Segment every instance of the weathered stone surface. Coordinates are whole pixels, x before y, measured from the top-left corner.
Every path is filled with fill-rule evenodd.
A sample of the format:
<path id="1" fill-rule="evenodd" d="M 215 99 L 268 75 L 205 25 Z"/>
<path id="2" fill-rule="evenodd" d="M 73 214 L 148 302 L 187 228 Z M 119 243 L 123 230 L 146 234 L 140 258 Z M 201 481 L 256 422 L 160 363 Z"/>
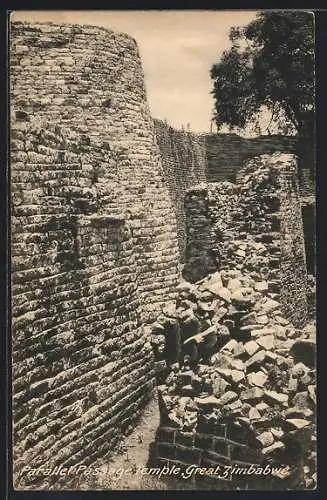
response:
<path id="1" fill-rule="evenodd" d="M 208 397 L 195 398 L 195 402 L 200 406 L 202 407 L 207 406 L 220 406 L 220 399 L 219 399 L 214 396 L 206 396 Z"/>
<path id="2" fill-rule="evenodd" d="M 267 447 L 262 450 L 263 455 L 271 455 L 277 452 L 283 451 L 285 449 L 285 445 L 283 442 L 279 441 L 278 441 Z"/>
<path id="3" fill-rule="evenodd" d="M 189 190 L 186 195 L 187 245 L 193 248 L 192 261 L 194 265 L 205 265 L 210 267 L 218 259 L 229 268 L 254 273 L 255 278 L 250 286 L 242 281 L 239 276 L 230 276 L 230 280 L 224 279 L 224 284 L 230 290 L 232 304 L 245 307 L 255 303 L 255 293 L 264 294 L 260 306 L 260 311 L 255 322 L 267 326 L 270 319 L 266 317 L 272 314 L 279 318 L 279 326 L 286 326 L 289 319 L 297 326 L 303 327 L 307 318 L 307 285 L 303 238 L 302 217 L 297 187 L 295 156 L 290 155 L 274 154 L 269 156 L 265 155 L 249 161 L 240 173 L 235 185 L 225 182 L 200 185 Z M 276 201 L 276 212 L 272 213 L 266 201 L 272 196 Z M 293 253 L 289 249 L 292 243 L 296 249 Z M 241 232 L 244 236 L 240 240 Z"/>
<path id="4" fill-rule="evenodd" d="M 258 345 L 269 351 L 273 349 L 275 345 L 275 340 L 273 335 L 267 335 L 267 336 L 255 338 Z"/>
<path id="5" fill-rule="evenodd" d="M 248 375 L 248 379 L 251 385 L 254 385 L 259 387 L 263 387 L 265 384 L 268 378 L 268 377 L 264 372 L 260 371 L 258 372 L 253 372 Z"/>
<path id="6" fill-rule="evenodd" d="M 250 420 L 256 420 L 261 419 L 261 415 L 257 408 L 255 408 L 251 407 L 249 411 L 249 416 Z"/>
<path id="7" fill-rule="evenodd" d="M 316 395 L 314 384 L 315 339 L 313 329 L 301 330 L 307 316 L 308 285 L 306 277 L 295 157 L 278 153 L 254 158 L 240 169 L 236 183 L 195 184 L 239 169 L 242 161 L 263 152 L 288 148 L 280 138 L 242 139 L 228 135 L 199 135 L 178 131 L 149 117 L 141 66 L 134 40 L 101 28 L 46 25 L 30 26 L 18 23 L 12 29 L 13 105 L 12 139 L 13 234 L 14 348 L 14 394 L 16 455 L 42 460 L 56 456 L 59 460 L 90 461 L 112 450 L 123 431 L 130 429 L 152 392 L 155 372 L 157 377 L 161 418 L 176 430 L 195 431 L 201 419 L 219 433 L 225 417 L 239 424 L 243 442 L 249 445 L 251 433 L 257 434 L 266 454 L 280 453 L 286 445 L 280 441 L 286 432 L 300 441 L 312 421 Z M 177 237 L 185 274 L 194 282 L 176 285 L 178 270 Z M 212 166 L 216 150 L 228 146 L 228 170 L 224 151 L 220 150 L 222 173 Z M 295 408 L 286 415 L 288 400 Z M 236 142 L 242 151 L 229 147 Z"/>
<path id="8" fill-rule="evenodd" d="M 256 387 L 242 392 L 241 395 L 241 399 L 245 401 L 251 401 L 253 402 L 262 398 L 263 394 L 264 394 L 262 390 Z"/>
<path id="9" fill-rule="evenodd" d="M 253 341 L 249 341 L 244 344 L 244 348 L 247 353 L 250 357 L 254 355 L 260 348 L 257 342 Z"/>
<path id="10" fill-rule="evenodd" d="M 249 369 L 255 370 L 256 368 L 261 366 L 265 359 L 266 355 L 265 351 L 261 350 L 257 352 L 246 361 L 246 366 L 247 370 L 251 370 Z"/>
<path id="11" fill-rule="evenodd" d="M 229 404 L 234 402 L 234 401 L 238 399 L 238 394 L 232 391 L 227 391 L 225 394 L 220 397 L 220 404 L 223 405 Z"/>
<path id="12" fill-rule="evenodd" d="M 311 422 L 307 420 L 303 419 L 299 419 L 293 418 L 295 419 L 288 419 L 287 418 L 286 423 L 292 426 L 297 429 L 301 429 L 309 425 L 311 425 Z"/>
<path id="13" fill-rule="evenodd" d="M 222 377 L 219 376 L 214 378 L 212 384 L 213 394 L 218 398 L 224 394 L 226 390 L 229 386 L 228 382 Z"/>
<path id="14" fill-rule="evenodd" d="M 12 146 L 11 150 L 12 234 L 13 353 L 15 396 L 13 403 L 14 435 L 14 455 L 25 465 L 37 466 L 51 460 L 52 467 L 66 462 L 88 464 L 112 451 L 126 429 L 130 429 L 153 393 L 155 377 L 150 335 L 143 326 L 158 315 L 162 304 L 175 299 L 178 273 L 178 250 L 175 213 L 167 187 L 162 177 L 162 165 L 147 102 L 141 62 L 135 41 L 128 36 L 99 27 L 47 24 L 12 23 L 10 31 L 11 98 L 12 116 L 11 122 Z M 166 361 L 157 359 L 156 367 L 162 366 Z"/>
<path id="15" fill-rule="evenodd" d="M 238 383 L 245 379 L 245 376 L 244 371 L 240 370 L 231 370 L 231 377 L 233 382 L 237 384 Z"/>
<path id="16" fill-rule="evenodd" d="M 287 403 L 288 399 L 288 395 L 283 393 L 279 393 L 275 391 L 265 391 L 265 398 L 269 401 L 273 403 Z"/>
<path id="17" fill-rule="evenodd" d="M 275 441 L 272 432 L 268 431 L 265 431 L 258 436 L 257 439 L 262 445 L 265 448 L 272 445 L 274 442 Z"/>

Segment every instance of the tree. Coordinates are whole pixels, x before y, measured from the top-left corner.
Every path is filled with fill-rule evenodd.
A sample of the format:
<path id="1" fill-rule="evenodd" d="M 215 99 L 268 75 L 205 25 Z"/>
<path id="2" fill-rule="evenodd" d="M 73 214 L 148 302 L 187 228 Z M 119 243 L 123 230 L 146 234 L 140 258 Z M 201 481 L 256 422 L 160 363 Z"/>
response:
<path id="1" fill-rule="evenodd" d="M 258 13 L 255 20 L 244 27 L 235 27 L 231 29 L 229 37 L 232 44 L 231 48 L 223 53 L 220 61 L 211 67 L 211 77 L 213 81 L 213 92 L 215 103 L 215 119 L 218 129 L 223 125 L 228 125 L 231 130 L 236 127 L 244 127 L 250 123 L 258 124 L 260 112 L 264 107 L 271 113 L 271 121 L 277 124 L 279 131 L 288 133 L 292 131 L 304 138 L 312 140 L 314 131 L 314 15 L 305 11 L 267 11 Z"/>

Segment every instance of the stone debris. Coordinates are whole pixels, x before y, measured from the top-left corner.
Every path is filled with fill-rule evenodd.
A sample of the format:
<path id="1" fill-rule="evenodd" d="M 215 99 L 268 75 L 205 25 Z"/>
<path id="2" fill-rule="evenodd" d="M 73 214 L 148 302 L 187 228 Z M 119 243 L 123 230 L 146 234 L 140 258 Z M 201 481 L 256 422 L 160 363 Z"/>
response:
<path id="1" fill-rule="evenodd" d="M 149 115 L 141 62 L 136 43 L 130 37 L 100 27 L 20 22 L 11 25 L 11 154 L 13 275 L 14 455 L 28 463 L 36 458 L 41 464 L 54 457 L 62 464 L 68 458 L 78 463 L 112 450 L 122 434 L 131 430 L 154 388 L 153 350 L 162 416 L 172 427 L 193 431 L 201 418 L 212 425 L 227 419 L 255 431 L 267 456 L 279 454 L 287 448 L 287 439 L 304 441 L 314 422 L 315 394 L 315 332 L 309 328 L 301 330 L 309 309 L 314 315 L 315 289 L 313 276 L 305 282 L 301 210 L 297 195 L 296 158 L 276 151 L 293 151 L 297 138 L 273 137 L 242 139 L 232 134 L 194 134 L 176 131 Z M 240 184 L 217 183 L 211 192 L 205 185 L 192 189 L 199 182 L 235 177 L 245 157 L 253 159 Z M 180 255 L 184 260 L 183 275 L 193 283 L 182 282 L 177 286 Z M 307 473 L 313 478 L 314 451 L 308 446 L 311 453 Z M 258 158 L 265 151 L 275 155 Z"/>
<path id="2" fill-rule="evenodd" d="M 312 359 L 315 346 L 312 333 L 313 327 L 295 330 L 290 322 L 282 316 L 281 307 L 274 294 L 268 291 L 266 286 L 255 284 L 263 282 L 244 272 L 223 269 L 195 283 L 181 282 L 177 288 L 178 294 L 174 312 L 171 308 L 169 318 L 162 313 L 154 324 L 151 334 L 152 342 L 157 361 L 164 359 L 168 362 L 157 376 L 160 381 L 159 396 L 166 420 L 165 425 L 177 426 L 181 431 L 196 432 L 203 418 L 213 427 L 220 422 L 232 421 L 244 426 L 256 436 L 256 442 L 261 448 L 262 456 L 284 463 L 288 456 L 292 464 L 292 446 L 301 447 L 308 456 L 306 463 L 312 463 L 307 476 L 315 472 L 314 443 L 311 439 L 315 431 L 315 372 L 312 367 Z M 177 351 L 169 354 L 162 344 L 164 338 L 168 345 Z M 289 332 L 296 332 L 296 340 L 288 338 Z M 187 403 L 184 410 L 180 410 L 181 400 Z M 302 354 L 307 346 L 310 353 Z M 179 346 L 177 331 L 181 332 Z M 170 358 L 178 361 L 170 364 Z M 174 336 L 174 341 L 169 340 L 169 336 Z M 309 428 L 310 434 L 304 433 Z"/>

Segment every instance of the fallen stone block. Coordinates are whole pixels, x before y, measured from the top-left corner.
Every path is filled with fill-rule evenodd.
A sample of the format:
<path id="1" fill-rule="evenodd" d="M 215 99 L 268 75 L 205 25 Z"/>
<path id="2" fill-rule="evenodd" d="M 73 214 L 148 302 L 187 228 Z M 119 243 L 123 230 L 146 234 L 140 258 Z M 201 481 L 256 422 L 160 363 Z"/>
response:
<path id="1" fill-rule="evenodd" d="M 219 323 L 222 319 L 227 314 L 228 310 L 226 307 L 220 306 L 219 307 L 214 313 L 211 319 L 213 325 L 214 324 L 215 325 Z M 230 320 L 228 321 L 228 320 L 224 322 L 224 325 L 228 328 L 235 326 Z M 228 325 L 227 321 L 228 322 L 230 323 Z"/>
<path id="2" fill-rule="evenodd" d="M 266 402 L 262 401 L 263 402 L 258 403 L 256 406 L 257 409 L 261 412 L 263 412 L 270 408 L 270 407 Z"/>
<path id="3" fill-rule="evenodd" d="M 277 404 L 275 403 L 280 404 L 287 403 L 288 401 L 288 395 L 283 393 L 279 393 L 275 391 L 265 391 L 265 399 L 267 399 L 270 403 Z"/>
<path id="4" fill-rule="evenodd" d="M 280 303 L 270 298 L 268 298 L 262 303 L 261 308 L 262 312 L 266 313 L 267 314 L 275 310 L 276 309 L 280 308 Z"/>
<path id="5" fill-rule="evenodd" d="M 286 419 L 286 423 L 292 427 L 290 428 L 301 429 L 312 424 L 312 422 L 308 420 L 304 419 L 297 418 L 294 418 L 290 419 Z"/>
<path id="6" fill-rule="evenodd" d="M 266 352 L 267 351 L 261 350 L 257 352 L 247 360 L 245 364 L 246 368 L 247 371 L 259 369 L 263 364 L 266 357 Z"/>
<path id="7" fill-rule="evenodd" d="M 241 318 L 240 322 L 242 326 L 252 325 L 257 323 L 256 319 L 257 317 L 255 312 L 252 312 L 245 315 Z"/>
<path id="8" fill-rule="evenodd" d="M 257 342 L 256 342 L 252 340 L 245 343 L 244 344 L 244 348 L 246 352 L 250 357 L 254 355 L 260 348 Z"/>
<path id="9" fill-rule="evenodd" d="M 272 327 L 268 327 L 262 328 L 262 325 L 257 325 L 257 328 L 253 328 L 251 331 L 251 336 L 260 338 L 265 336 L 268 335 L 274 335 L 275 331 L 276 330 Z"/>
<path id="10" fill-rule="evenodd" d="M 295 394 L 292 400 L 292 402 L 293 406 L 303 409 L 310 408 L 310 403 L 307 391 L 303 392 L 305 391 Z"/>
<path id="11" fill-rule="evenodd" d="M 282 428 L 280 427 L 276 428 L 272 427 L 270 430 L 274 437 L 275 438 L 279 440 L 284 436 L 284 432 Z"/>
<path id="12" fill-rule="evenodd" d="M 266 351 L 265 354 L 265 358 L 267 362 L 272 363 L 277 363 L 279 356 L 274 352 L 270 351 Z"/>
<path id="13" fill-rule="evenodd" d="M 249 380 L 250 385 L 254 385 L 260 387 L 264 387 L 265 384 L 268 378 L 268 377 L 264 372 L 260 371 L 258 372 L 252 372 L 247 376 L 248 382 Z"/>
<path id="14" fill-rule="evenodd" d="M 225 404 L 224 403 L 222 410 L 223 411 L 228 410 L 226 411 L 232 413 L 234 417 L 238 415 L 239 416 L 243 415 L 242 414 L 242 404 L 240 400 L 239 399 L 231 403 Z"/>
<path id="15" fill-rule="evenodd" d="M 220 403 L 220 399 L 212 395 L 211 396 L 201 397 L 196 397 L 195 400 L 196 404 L 200 407 L 217 407 L 221 406 Z"/>
<path id="16" fill-rule="evenodd" d="M 290 377 L 288 385 L 288 391 L 291 392 L 296 392 L 298 388 L 298 379 L 293 377 Z"/>
<path id="17" fill-rule="evenodd" d="M 233 370 L 232 368 L 231 373 L 231 378 L 233 382 L 237 384 L 245 379 L 245 376 L 244 371 L 238 370 Z"/>
<path id="18" fill-rule="evenodd" d="M 294 407 L 290 407 L 292 408 L 288 408 L 285 412 L 285 417 L 290 418 L 295 418 L 306 419 L 313 416 L 313 412 L 309 408 L 303 409 L 305 408 Z"/>
<path id="19" fill-rule="evenodd" d="M 285 326 L 289 325 L 290 321 L 285 318 L 281 316 L 277 315 L 276 314 L 275 319 L 280 325 Z"/>
<path id="20" fill-rule="evenodd" d="M 264 448 L 271 446 L 274 442 L 275 440 L 273 434 L 269 431 L 265 431 L 255 438 L 261 443 Z"/>
<path id="21" fill-rule="evenodd" d="M 267 315 L 265 314 L 261 314 L 259 315 L 258 313 L 257 318 L 257 323 L 261 325 L 267 325 L 269 323 L 269 319 Z"/>
<path id="22" fill-rule="evenodd" d="M 227 287 L 231 292 L 233 292 L 240 289 L 242 286 L 242 285 L 241 281 L 237 278 L 232 278 L 228 280 Z"/>
<path id="23" fill-rule="evenodd" d="M 212 381 L 212 386 L 213 394 L 217 397 L 219 397 L 224 394 L 226 390 L 230 387 L 230 385 L 223 377 L 217 376 Z"/>
<path id="24" fill-rule="evenodd" d="M 251 407 L 249 411 L 249 416 L 250 420 L 256 420 L 261 419 L 261 415 L 257 408 L 255 407 Z"/>
<path id="25" fill-rule="evenodd" d="M 257 387 L 255 387 L 250 389 L 249 389 L 242 392 L 240 396 L 240 399 L 243 401 L 250 401 L 254 402 L 259 400 L 263 397 L 264 393 L 264 391 Z"/>
<path id="26" fill-rule="evenodd" d="M 268 336 L 258 337 L 256 339 L 257 344 L 266 350 L 270 351 L 274 348 L 275 344 L 275 339 L 273 335 L 266 335 Z"/>
<path id="27" fill-rule="evenodd" d="M 282 441 L 278 441 L 267 447 L 262 449 L 262 454 L 265 455 L 271 455 L 276 453 L 277 452 L 284 451 L 285 449 L 285 445 Z"/>
<path id="28" fill-rule="evenodd" d="M 228 341 L 227 344 L 225 344 L 221 350 L 221 352 L 228 351 L 226 352 L 234 353 L 234 352 L 238 345 L 238 342 L 234 339 L 232 339 Z"/>
<path id="29" fill-rule="evenodd" d="M 227 391 L 226 393 L 222 395 L 219 399 L 219 401 L 222 406 L 233 403 L 235 401 L 239 399 L 238 394 L 232 391 Z"/>
<path id="30" fill-rule="evenodd" d="M 240 371 L 244 371 L 245 368 L 244 363 L 241 359 L 237 358 L 231 358 L 228 363 L 228 367 L 232 369 Z"/>

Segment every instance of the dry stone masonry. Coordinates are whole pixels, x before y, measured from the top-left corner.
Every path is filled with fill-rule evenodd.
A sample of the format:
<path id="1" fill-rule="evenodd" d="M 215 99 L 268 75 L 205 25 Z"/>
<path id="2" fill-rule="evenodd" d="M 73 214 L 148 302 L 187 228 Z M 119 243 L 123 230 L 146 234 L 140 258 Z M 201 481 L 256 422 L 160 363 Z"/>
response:
<path id="1" fill-rule="evenodd" d="M 185 278 L 192 282 L 197 281 L 223 265 L 231 269 L 245 270 L 260 278 L 264 286 L 277 295 L 282 305 L 285 315 L 297 326 L 304 326 L 307 319 L 307 280 L 302 218 L 297 176 L 296 160 L 294 155 L 276 153 L 272 155 L 263 155 L 249 161 L 239 174 L 237 184 L 223 182 L 200 185 L 189 190 L 185 200 L 185 205 L 187 224 L 187 238 L 185 262 L 183 273 Z"/>
<path id="2" fill-rule="evenodd" d="M 177 286 L 178 296 L 175 305 L 164 309 L 152 327 L 152 343 L 155 355 L 161 414 L 161 424 L 152 447 L 150 462 L 159 466 L 179 467 L 185 475 L 192 464 L 201 472 L 193 476 L 194 487 L 201 487 L 209 481 L 221 489 L 287 489 L 313 487 L 316 479 L 315 419 L 315 331 L 313 326 L 307 326 L 306 266 L 296 160 L 293 154 L 274 153 L 257 157 L 249 161 L 238 174 L 238 184 L 226 182 L 202 184 L 188 190 L 185 201 L 187 241 L 183 274 L 186 280 Z M 231 470 L 271 470 L 283 466 L 288 472 L 274 474 L 264 481 L 253 474 L 236 476 Z"/>
<path id="3" fill-rule="evenodd" d="M 312 185 L 299 176 L 296 163 L 308 161 L 308 155 L 300 159 L 296 138 L 276 136 L 245 139 L 232 134 L 197 134 L 175 130 L 149 114 L 140 56 L 133 38 L 99 27 L 46 23 L 14 23 L 10 27 L 11 183 L 13 447 L 15 488 L 37 488 L 40 483 L 21 474 L 24 466 L 89 465 L 100 459 L 109 459 L 115 447 L 134 426 L 157 384 L 161 422 L 150 451 L 149 465 L 187 468 L 191 465 L 204 469 L 284 466 L 284 473 L 277 472 L 265 479 L 205 473 L 191 477 L 195 487 L 212 482 L 215 488 L 313 488 L 316 482 L 315 427 L 315 334 L 313 325 L 315 292 L 314 278 L 308 280 L 306 265 L 313 274 L 314 249 L 304 241 L 303 219 L 307 236 L 312 239 Z M 305 191 L 308 209 L 301 208 L 300 195 Z M 49 478 L 41 486 L 54 487 Z"/>
<path id="4" fill-rule="evenodd" d="M 178 467 L 185 476 L 191 468 L 198 470 L 191 477 L 195 488 L 200 488 L 211 483 L 217 489 L 301 489 L 314 487 L 316 479 L 315 392 L 315 328 L 296 329 L 283 315 L 281 305 L 260 278 L 245 271 L 223 268 L 195 283 L 181 282 L 178 286 L 178 296 L 175 307 L 166 308 L 158 317 L 152 329 L 153 345 L 155 350 L 161 418 L 161 424 L 151 448 L 150 465 L 158 467 Z M 263 470 L 270 471 L 266 477 Z"/>
<path id="5" fill-rule="evenodd" d="M 40 465 L 50 458 L 53 464 L 86 464 L 111 450 L 123 432 L 131 426 L 153 391 L 154 378 L 152 350 L 143 325 L 160 309 L 159 305 L 174 297 L 177 277 L 178 251 L 175 216 L 163 177 L 160 155 L 155 142 L 154 128 L 147 104 L 141 64 L 135 41 L 128 36 L 99 28 L 69 25 L 13 23 L 11 27 L 11 112 L 12 262 L 12 297 L 14 460 L 17 473 L 27 464 Z"/>
<path id="6" fill-rule="evenodd" d="M 265 154 L 280 152 L 297 155 L 299 187 L 303 207 L 310 206 L 309 210 L 305 207 L 303 215 L 307 221 L 305 228 L 305 239 L 309 257 L 308 266 L 310 273 L 314 275 L 314 252 L 312 248 L 312 233 L 309 229 L 315 226 L 314 215 L 314 199 L 315 191 L 314 168 L 314 150 L 312 145 L 300 142 L 296 137 L 277 135 L 248 138 L 241 137 L 235 134 L 199 134 L 183 131 L 177 131 L 164 122 L 158 120 L 154 120 L 157 141 L 162 159 L 165 176 L 177 218 L 177 227 L 181 261 L 184 257 L 186 228 L 186 222 L 183 204 L 186 190 L 202 182 L 216 183 L 225 181 L 234 183 L 239 180 L 246 162 L 255 157 Z"/>
<path id="7" fill-rule="evenodd" d="M 154 120 L 157 141 L 161 154 L 165 176 L 175 211 L 178 223 L 177 230 L 181 259 L 184 255 L 185 237 L 185 224 L 184 197 L 187 189 L 201 182 L 205 182 L 207 173 L 205 137 L 198 134 L 176 130 L 159 120 Z"/>

